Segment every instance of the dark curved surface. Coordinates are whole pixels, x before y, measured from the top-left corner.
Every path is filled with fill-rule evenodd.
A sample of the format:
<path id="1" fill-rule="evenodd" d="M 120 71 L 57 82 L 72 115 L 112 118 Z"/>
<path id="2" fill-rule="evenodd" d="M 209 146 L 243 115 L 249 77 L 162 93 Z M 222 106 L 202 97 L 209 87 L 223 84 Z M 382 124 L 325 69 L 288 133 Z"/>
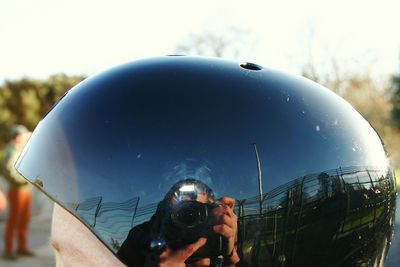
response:
<path id="1" fill-rule="evenodd" d="M 131 228 L 149 219 L 158 202 L 176 181 L 189 177 L 201 180 L 212 188 L 217 197 L 228 196 L 236 199 L 239 218 L 238 244 L 243 266 L 283 265 L 292 266 L 316 265 L 340 266 L 377 261 L 384 258 L 390 237 L 395 203 L 394 179 L 380 138 L 368 123 L 346 102 L 327 89 L 307 80 L 264 68 L 257 70 L 242 68 L 239 63 L 216 59 L 185 57 L 164 57 L 138 61 L 118 67 L 88 79 L 69 91 L 66 95 L 39 124 L 17 165 L 18 171 L 84 222 L 112 251 L 116 252 Z M 258 171 L 254 147 L 254 142 L 258 150 L 262 175 L 262 192 L 260 196 Z"/>

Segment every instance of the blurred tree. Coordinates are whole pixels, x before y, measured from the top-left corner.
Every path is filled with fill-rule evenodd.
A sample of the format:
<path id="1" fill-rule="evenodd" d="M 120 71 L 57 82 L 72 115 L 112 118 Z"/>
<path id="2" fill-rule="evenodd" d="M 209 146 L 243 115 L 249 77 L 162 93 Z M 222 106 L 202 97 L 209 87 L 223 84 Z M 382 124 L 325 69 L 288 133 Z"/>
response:
<path id="1" fill-rule="evenodd" d="M 400 151 L 396 148 L 400 147 L 400 133 L 398 128 L 393 127 L 392 121 L 393 111 L 392 107 L 396 106 L 393 100 L 390 83 L 386 82 L 375 81 L 369 73 L 355 73 L 341 72 L 339 67 L 335 60 L 332 60 L 332 67 L 330 73 L 324 74 L 313 72 L 309 73 L 309 67 L 307 64 L 301 73 L 306 77 L 319 82 L 345 99 L 357 110 L 363 115 L 380 135 L 395 167 L 400 167 Z M 398 120 L 400 125 L 400 89 L 398 98 L 399 116 Z"/>
<path id="2" fill-rule="evenodd" d="M 366 118 L 380 135 L 395 167 L 400 168 L 400 152 L 397 147 L 400 147 L 400 133 L 398 128 L 394 127 L 391 121 L 391 117 L 393 108 L 393 104 L 391 100 L 391 92 L 389 84 L 380 84 L 375 83 L 370 76 L 354 75 L 344 83 L 346 87 L 342 95 L 347 100 Z"/>
<path id="3" fill-rule="evenodd" d="M 66 91 L 70 89 L 86 77 L 80 76 L 68 76 L 64 74 L 56 74 L 51 76 L 45 81 L 43 83 L 40 89 L 37 93 L 38 93 L 37 97 L 41 102 L 41 107 L 40 112 L 42 116 L 53 106 L 55 102 L 61 98 L 66 92 Z"/>
<path id="4" fill-rule="evenodd" d="M 392 122 L 394 126 L 398 129 L 400 129 L 400 75 L 398 75 L 392 77 L 392 91 L 393 93 L 391 101 L 393 106 L 391 113 Z"/>
<path id="5" fill-rule="evenodd" d="M 244 51 L 248 51 L 252 46 L 254 42 L 250 35 L 250 32 L 246 30 L 234 27 L 226 28 L 223 32 L 209 31 L 198 33 L 190 33 L 182 43 L 176 46 L 175 51 L 176 54 L 200 56 L 220 57 L 230 59 L 239 59 L 240 56 L 243 56 Z"/>
<path id="6" fill-rule="evenodd" d="M 33 80 L 26 78 L 22 78 L 21 80 L 15 81 L 6 81 L 4 86 L 0 90 L 0 141 L 6 141 L 8 136 L 9 131 L 8 130 L 10 126 L 16 123 L 23 124 L 32 129 L 39 118 L 37 117 L 40 103 L 36 97 L 36 90 L 37 92 L 42 84 L 38 81 Z"/>
<path id="7" fill-rule="evenodd" d="M 64 74 L 56 74 L 43 81 L 26 78 L 12 81 L 6 81 L 4 85 L 0 87 L 0 149 L 1 151 L 7 142 L 9 137 L 9 130 L 12 125 L 17 124 L 21 124 L 25 125 L 32 130 L 36 125 L 40 119 L 61 96 L 69 89 L 79 82 L 84 79 L 84 77 L 78 76 L 72 76 L 70 77 Z"/>

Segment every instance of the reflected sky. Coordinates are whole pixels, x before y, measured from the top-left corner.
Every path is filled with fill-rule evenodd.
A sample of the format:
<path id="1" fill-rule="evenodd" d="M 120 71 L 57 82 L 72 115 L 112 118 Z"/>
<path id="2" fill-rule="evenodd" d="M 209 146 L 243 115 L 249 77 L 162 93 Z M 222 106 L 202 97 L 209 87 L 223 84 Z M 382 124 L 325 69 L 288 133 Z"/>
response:
<path id="1" fill-rule="evenodd" d="M 258 193 L 258 175 L 253 143 L 258 147 L 263 175 L 263 192 L 267 191 L 298 177 L 323 170 L 349 166 L 384 166 L 388 163 L 379 138 L 369 125 L 350 105 L 327 89 L 309 81 L 267 69 L 250 71 L 233 62 L 200 58 L 180 57 L 163 57 L 127 64 L 101 75 L 90 78 L 70 91 L 37 127 L 18 168 L 29 179 L 34 180 L 39 177 L 44 183 L 44 188 L 63 201 L 72 202 L 98 196 L 100 191 L 104 199 L 113 202 L 124 201 L 127 196 L 140 198 L 140 206 L 158 201 L 174 182 L 189 177 L 199 179 L 213 187 L 217 196 L 229 195 L 238 198 L 252 197 Z"/>

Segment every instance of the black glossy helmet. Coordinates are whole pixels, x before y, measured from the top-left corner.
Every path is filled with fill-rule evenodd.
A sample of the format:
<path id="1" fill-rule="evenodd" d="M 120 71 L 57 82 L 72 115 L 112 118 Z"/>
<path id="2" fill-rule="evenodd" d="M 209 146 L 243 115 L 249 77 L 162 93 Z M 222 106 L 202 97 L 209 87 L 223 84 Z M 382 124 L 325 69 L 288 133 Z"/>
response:
<path id="1" fill-rule="evenodd" d="M 236 200 L 235 212 L 238 217 L 237 248 L 241 266 L 333 266 L 383 264 L 392 231 L 395 193 L 394 177 L 381 140 L 369 123 L 345 101 L 327 89 L 313 82 L 249 63 L 238 63 L 219 59 L 169 56 L 136 61 L 115 68 L 87 79 L 69 91 L 37 126 L 17 165 L 18 171 L 31 182 L 84 223 L 110 250 L 117 254 L 130 229 L 150 219 L 170 188 L 178 181 L 190 178 L 200 181 L 212 189 L 216 199 L 226 195 Z"/>

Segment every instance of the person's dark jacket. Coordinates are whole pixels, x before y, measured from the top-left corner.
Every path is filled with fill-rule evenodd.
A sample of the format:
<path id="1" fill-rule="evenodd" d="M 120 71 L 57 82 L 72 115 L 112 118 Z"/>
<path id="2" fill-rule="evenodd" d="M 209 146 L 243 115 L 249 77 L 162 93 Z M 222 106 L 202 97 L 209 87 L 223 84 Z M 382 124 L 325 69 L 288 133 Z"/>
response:
<path id="1" fill-rule="evenodd" d="M 142 267 L 145 263 L 145 257 L 149 252 L 150 238 L 151 224 L 149 221 L 136 226 L 130 230 L 128 235 L 126 239 L 123 243 L 120 249 L 117 253 L 118 258 L 125 264 L 129 266 Z"/>

